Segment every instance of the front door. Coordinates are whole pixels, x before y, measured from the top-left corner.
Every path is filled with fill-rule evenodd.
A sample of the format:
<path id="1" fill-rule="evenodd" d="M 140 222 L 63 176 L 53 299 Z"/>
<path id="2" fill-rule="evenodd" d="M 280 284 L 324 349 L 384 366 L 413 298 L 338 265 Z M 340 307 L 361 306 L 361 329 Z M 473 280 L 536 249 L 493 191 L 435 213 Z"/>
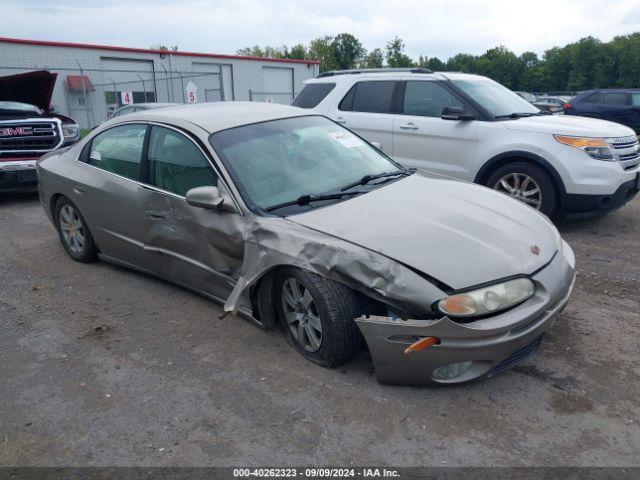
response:
<path id="1" fill-rule="evenodd" d="M 217 186 L 224 189 L 222 182 L 205 154 L 193 140 L 177 130 L 155 125 L 151 127 L 145 180 L 149 185 L 144 194 L 144 206 L 141 222 L 145 231 L 145 249 L 159 256 L 155 272 L 163 277 L 223 300 L 229 295 L 242 265 L 244 249 L 242 235 L 244 217 L 238 214 L 193 207 L 186 202 L 185 196 L 190 189 L 202 186 Z"/>
<path id="2" fill-rule="evenodd" d="M 406 81 L 401 111 L 395 117 L 394 124 L 395 144 L 394 159 L 407 167 L 422 169 L 472 181 L 471 174 L 477 138 L 478 122 L 474 120 L 445 120 L 440 117 L 445 107 L 465 107 L 461 100 L 437 81 L 424 80 Z"/>

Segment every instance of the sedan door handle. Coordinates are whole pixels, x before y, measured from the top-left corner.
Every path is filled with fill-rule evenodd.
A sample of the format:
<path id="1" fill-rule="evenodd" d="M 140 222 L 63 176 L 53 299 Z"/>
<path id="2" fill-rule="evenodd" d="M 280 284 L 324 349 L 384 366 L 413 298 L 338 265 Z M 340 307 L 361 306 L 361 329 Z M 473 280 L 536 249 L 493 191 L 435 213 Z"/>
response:
<path id="1" fill-rule="evenodd" d="M 334 120 L 338 123 L 343 124 L 347 123 L 346 122 L 346 120 L 342 117 L 338 117 Z"/>
<path id="2" fill-rule="evenodd" d="M 166 219 L 166 216 L 158 212 L 152 211 L 146 211 L 145 214 L 145 218 L 146 218 L 153 221 L 161 221 Z"/>
<path id="3" fill-rule="evenodd" d="M 399 125 L 400 130 L 401 129 L 408 130 L 417 130 L 418 128 L 415 124 L 411 123 L 408 123 L 406 124 Z"/>

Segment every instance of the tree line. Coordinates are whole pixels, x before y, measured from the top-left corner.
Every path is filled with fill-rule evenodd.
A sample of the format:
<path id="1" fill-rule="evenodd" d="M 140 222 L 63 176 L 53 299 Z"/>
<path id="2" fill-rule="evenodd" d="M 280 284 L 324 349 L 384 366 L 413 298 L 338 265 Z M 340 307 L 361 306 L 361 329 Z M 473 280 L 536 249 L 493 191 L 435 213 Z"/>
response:
<path id="1" fill-rule="evenodd" d="M 384 49 L 378 48 L 367 51 L 356 37 L 348 32 L 333 36 L 324 36 L 311 41 L 308 45 L 300 44 L 289 47 L 254 46 L 237 50 L 240 55 L 274 58 L 320 60 L 320 71 L 342 69 L 396 67 L 424 67 L 436 71 L 457 71 L 485 75 L 514 90 L 541 92 L 579 91 L 594 88 L 640 87 L 640 31 L 626 35 L 617 36 L 607 43 L 590 36 L 564 46 L 547 49 L 540 58 L 535 52 L 528 51 L 518 55 L 502 45 L 490 49 L 481 55 L 458 53 L 445 61 L 435 57 L 421 56 L 416 60 L 406 54 L 404 41 L 397 37 L 387 42 Z"/>

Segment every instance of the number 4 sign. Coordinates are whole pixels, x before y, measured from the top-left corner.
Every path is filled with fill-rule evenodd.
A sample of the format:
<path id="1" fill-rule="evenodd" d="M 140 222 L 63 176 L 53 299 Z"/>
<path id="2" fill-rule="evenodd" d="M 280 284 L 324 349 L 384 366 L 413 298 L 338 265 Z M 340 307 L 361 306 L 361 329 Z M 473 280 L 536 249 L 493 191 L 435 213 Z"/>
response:
<path id="1" fill-rule="evenodd" d="M 124 105 L 129 105 L 133 104 L 133 97 L 132 92 L 128 91 L 122 91 L 121 94 L 121 103 Z"/>
<path id="2" fill-rule="evenodd" d="M 186 99 L 187 103 L 197 103 L 197 93 L 198 87 L 191 80 L 187 85 L 185 89 L 186 93 Z"/>

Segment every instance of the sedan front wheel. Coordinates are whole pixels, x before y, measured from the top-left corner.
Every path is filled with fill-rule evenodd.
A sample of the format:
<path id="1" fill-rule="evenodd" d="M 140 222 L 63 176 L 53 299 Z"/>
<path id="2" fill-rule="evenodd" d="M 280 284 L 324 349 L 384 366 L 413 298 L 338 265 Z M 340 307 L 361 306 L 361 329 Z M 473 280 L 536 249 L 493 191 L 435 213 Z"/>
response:
<path id="1" fill-rule="evenodd" d="M 353 357 L 360 347 L 362 339 L 360 332 L 355 322 L 358 304 L 354 292 L 345 286 L 309 272 L 294 268 L 288 268 L 280 274 L 276 285 L 278 313 L 289 340 L 304 357 L 313 362 L 328 368 L 334 368 L 345 363 Z"/>

